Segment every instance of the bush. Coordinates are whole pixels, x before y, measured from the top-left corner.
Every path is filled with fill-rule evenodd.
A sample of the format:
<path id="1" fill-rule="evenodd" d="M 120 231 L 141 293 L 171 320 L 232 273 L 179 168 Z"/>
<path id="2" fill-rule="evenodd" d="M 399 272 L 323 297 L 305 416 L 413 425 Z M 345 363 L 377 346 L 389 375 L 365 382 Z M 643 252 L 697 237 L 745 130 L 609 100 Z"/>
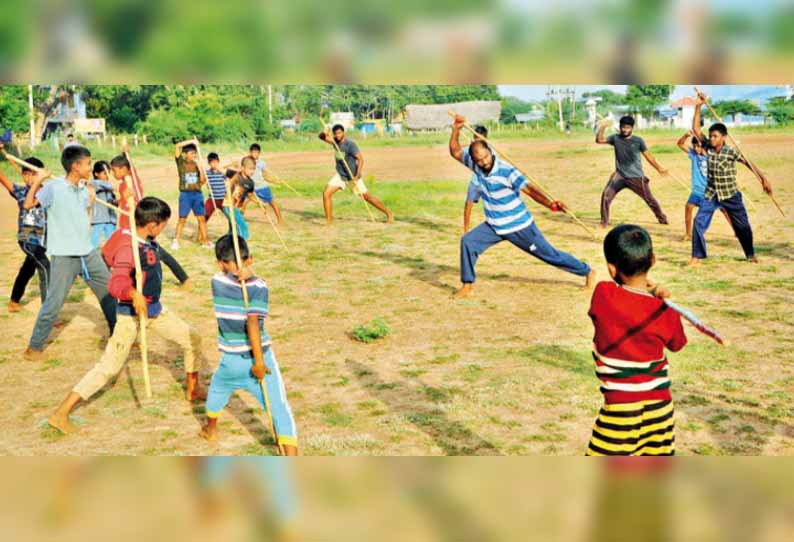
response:
<path id="1" fill-rule="evenodd" d="M 320 119 L 316 117 L 312 117 L 302 120 L 298 129 L 301 132 L 309 132 L 318 133 L 324 130 L 324 125 Z"/>
<path id="2" fill-rule="evenodd" d="M 352 332 L 353 337 L 358 341 L 365 343 L 371 343 L 378 339 L 385 337 L 391 332 L 390 328 L 382 317 L 377 317 L 367 324 L 360 325 L 354 328 Z"/>

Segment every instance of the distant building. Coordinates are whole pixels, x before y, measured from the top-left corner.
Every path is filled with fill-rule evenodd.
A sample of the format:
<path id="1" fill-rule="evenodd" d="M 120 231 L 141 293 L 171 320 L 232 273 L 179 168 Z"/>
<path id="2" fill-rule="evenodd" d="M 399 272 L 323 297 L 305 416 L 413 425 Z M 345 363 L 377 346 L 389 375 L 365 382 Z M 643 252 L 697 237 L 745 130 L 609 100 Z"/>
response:
<path id="1" fill-rule="evenodd" d="M 345 130 L 349 130 L 355 127 L 355 117 L 354 113 L 350 112 L 331 112 L 328 129 L 337 124 L 344 126 Z"/>

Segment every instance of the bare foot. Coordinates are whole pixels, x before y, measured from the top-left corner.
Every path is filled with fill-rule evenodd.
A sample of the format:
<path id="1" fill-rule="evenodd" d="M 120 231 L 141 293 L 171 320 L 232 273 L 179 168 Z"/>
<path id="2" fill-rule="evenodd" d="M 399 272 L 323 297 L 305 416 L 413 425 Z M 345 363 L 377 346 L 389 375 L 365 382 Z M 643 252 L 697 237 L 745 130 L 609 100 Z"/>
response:
<path id="1" fill-rule="evenodd" d="M 596 271 L 593 269 L 591 269 L 586 278 L 586 281 L 583 287 L 587 290 L 591 290 L 594 287 L 596 279 Z"/>
<path id="2" fill-rule="evenodd" d="M 24 359 L 29 361 L 40 362 L 44 360 L 44 356 L 43 351 L 27 348 L 23 354 Z"/>
<path id="3" fill-rule="evenodd" d="M 23 309 L 22 308 L 21 304 L 18 303 L 13 301 L 9 301 L 8 306 L 8 312 L 11 313 L 15 313 L 19 312 Z"/>
<path id="4" fill-rule="evenodd" d="M 748 258 L 749 261 L 757 264 L 761 262 L 757 256 L 753 256 L 750 258 Z"/>
<path id="5" fill-rule="evenodd" d="M 693 257 L 690 260 L 686 267 L 691 268 L 696 268 L 700 267 L 701 263 L 701 259 Z"/>
<path id="6" fill-rule="evenodd" d="M 216 431 L 205 426 L 202 429 L 198 435 L 209 442 L 217 442 L 217 436 Z"/>
<path id="7" fill-rule="evenodd" d="M 78 428 L 73 424 L 69 420 L 68 416 L 64 417 L 57 414 L 53 414 L 53 415 L 49 417 L 47 421 L 50 426 L 64 434 L 71 434 L 77 432 Z"/>
<path id="8" fill-rule="evenodd" d="M 681 241 L 691 241 L 692 239 L 691 235 L 684 235 L 681 239 Z"/>
<path id="9" fill-rule="evenodd" d="M 53 324 L 53 328 L 58 329 L 65 327 L 67 324 L 68 323 L 62 320 L 58 320 Z"/>
<path id="10" fill-rule="evenodd" d="M 394 223 L 394 217 L 393 213 L 389 212 L 387 215 L 387 223 L 392 224 L 390 223 Z"/>
<path id="11" fill-rule="evenodd" d="M 473 291 L 473 284 L 469 283 L 464 283 L 462 287 L 457 291 L 453 295 L 453 299 L 463 299 L 470 296 Z"/>

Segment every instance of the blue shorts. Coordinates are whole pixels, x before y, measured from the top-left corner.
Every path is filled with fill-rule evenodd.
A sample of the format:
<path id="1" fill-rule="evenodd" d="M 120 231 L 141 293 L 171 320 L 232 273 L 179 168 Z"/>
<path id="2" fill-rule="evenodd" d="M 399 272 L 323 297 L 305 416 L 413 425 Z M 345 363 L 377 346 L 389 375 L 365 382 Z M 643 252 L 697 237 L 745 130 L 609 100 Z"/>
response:
<path id="1" fill-rule="evenodd" d="M 208 417 L 217 418 L 225 407 L 233 393 L 238 390 L 244 390 L 251 394 L 266 411 L 262 388 L 259 381 L 250 373 L 255 359 L 249 355 L 224 353 L 221 358 L 220 365 L 213 375 L 207 396 L 206 409 Z M 276 432 L 280 444 L 297 446 L 297 431 L 294 419 L 287 401 L 286 393 L 282 377 L 272 349 L 268 347 L 263 353 L 266 367 L 271 371 L 264 377 Z"/>
<path id="2" fill-rule="evenodd" d="M 704 204 L 705 200 L 703 194 L 700 194 L 692 192 L 689 197 L 687 201 L 687 205 L 692 205 L 700 207 Z"/>
<path id="3" fill-rule="evenodd" d="M 194 216 L 205 216 L 204 198 L 202 192 L 198 191 L 185 191 L 180 192 L 179 201 L 179 218 L 187 218 L 192 210 Z"/>
<path id="4" fill-rule="evenodd" d="M 271 188 L 268 186 L 258 188 L 254 191 L 258 199 L 264 203 L 269 203 L 273 201 L 273 196 Z"/>

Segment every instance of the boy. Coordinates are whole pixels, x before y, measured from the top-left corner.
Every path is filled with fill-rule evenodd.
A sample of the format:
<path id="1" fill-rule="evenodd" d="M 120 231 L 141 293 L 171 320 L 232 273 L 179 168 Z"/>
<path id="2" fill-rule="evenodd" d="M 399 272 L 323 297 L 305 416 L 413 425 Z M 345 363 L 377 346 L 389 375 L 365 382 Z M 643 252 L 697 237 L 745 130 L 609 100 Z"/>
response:
<path id="1" fill-rule="evenodd" d="M 219 169 L 220 163 L 219 155 L 214 152 L 210 152 L 207 157 L 208 164 L 209 168 L 206 172 L 206 177 L 208 180 L 211 196 L 205 204 L 205 219 L 207 223 L 216 209 L 221 209 L 226 195 L 226 191 L 225 178 L 223 172 Z"/>
<path id="2" fill-rule="evenodd" d="M 474 205 L 480 201 L 481 195 L 478 186 L 477 174 L 472 172 L 468 186 L 466 199 L 464 207 L 464 221 L 463 232 L 464 236 L 468 232 L 470 228 L 471 212 Z M 474 127 L 475 131 L 475 139 L 479 139 L 479 136 L 488 137 L 488 131 L 486 127 L 481 125 L 477 125 Z"/>
<path id="3" fill-rule="evenodd" d="M 37 177 L 34 171 L 24 167 L 20 170 L 15 167 L 20 172 L 24 185 L 15 184 L 0 171 L 0 182 L 17 202 L 19 208 L 17 240 L 20 248 L 25 255 L 25 259 L 19 270 L 13 286 L 8 307 L 9 313 L 19 312 L 22 308 L 21 301 L 28 283 L 35 273 L 38 272 L 40 297 L 43 305 L 46 298 L 50 267 L 45 248 L 46 228 L 46 213 L 39 204 L 31 209 L 25 209 L 23 204 Z M 24 160 L 35 167 L 44 168 L 44 164 L 38 159 L 34 157 L 29 157 Z M 2 142 L 0 142 L 0 153 L 7 154 Z"/>
<path id="4" fill-rule="evenodd" d="M 103 254 L 112 271 L 109 287 L 111 294 L 118 299 L 118 323 L 99 362 L 83 377 L 49 418 L 48 424 L 66 434 L 74 432 L 76 428 L 69 420 L 69 415 L 81 401 L 86 401 L 100 390 L 121 370 L 138 335 L 139 315 L 145 313 L 147 328 L 167 339 L 177 342 L 184 350 L 184 365 L 187 376 L 187 398 L 191 401 L 205 397 L 200 390 L 197 371 L 195 367 L 195 356 L 188 325 L 172 312 L 165 312 L 160 302 L 162 283 L 162 272 L 159 255 L 159 245 L 154 241 L 166 226 L 172 211 L 164 201 L 151 197 L 146 197 L 139 202 L 135 211 L 135 234 L 139 240 L 135 244 L 135 250 L 139 250 L 143 277 L 143 295 L 137 291 L 133 250 L 132 234 L 130 230 L 118 230 L 106 244 Z"/>
<path id="5" fill-rule="evenodd" d="M 661 175 L 668 175 L 667 170 L 661 167 L 649 151 L 643 139 L 633 134 L 633 130 L 635 122 L 632 116 L 626 115 L 619 120 L 620 133 L 604 137 L 604 131 L 611 121 L 607 119 L 600 124 L 595 143 L 614 146 L 615 160 L 615 169 L 602 193 L 601 200 L 601 228 L 607 228 L 609 221 L 609 211 L 611 203 L 619 192 L 625 188 L 629 189 L 641 198 L 652 210 L 660 224 L 667 225 L 668 221 L 658 201 L 650 191 L 650 181 L 643 173 L 641 156 L 645 158 Z"/>
<path id="6" fill-rule="evenodd" d="M 753 164 L 745 159 L 739 151 L 726 145 L 727 127 L 721 123 L 714 123 L 709 129 L 709 139 L 705 142 L 701 127 L 701 107 L 706 101 L 706 96 L 700 91 L 693 118 L 693 132 L 698 139 L 704 142 L 707 153 L 707 184 L 704 194 L 704 200 L 694 220 L 694 234 L 692 240 L 692 256 L 688 266 L 693 267 L 699 266 L 702 259 L 707 257 L 705 237 L 715 210 L 724 209 L 728 215 L 735 234 L 739 240 L 747 260 L 756 263 L 760 262 L 754 253 L 753 236 L 743 199 L 736 180 L 736 162 L 742 163 L 756 176 L 767 194 L 772 194 L 772 186 L 764 174 Z"/>
<path id="7" fill-rule="evenodd" d="M 227 169 L 226 176 L 229 180 L 231 193 L 230 197 L 237 227 L 238 236 L 246 240 L 250 238 L 249 229 L 243 215 L 245 203 L 255 192 L 255 184 L 252 177 L 255 170 L 256 164 L 252 157 L 246 156 L 241 161 L 241 166 L 239 170 L 233 168 Z M 224 208 L 223 212 L 229 220 L 229 235 L 231 232 L 231 222 L 228 208 Z"/>
<path id="8" fill-rule="evenodd" d="M 586 277 L 584 288 L 591 289 L 595 279 L 595 272 L 589 265 L 567 253 L 557 250 L 544 237 L 522 199 L 521 192 L 555 212 L 562 211 L 565 207 L 561 201 L 552 201 L 534 188 L 514 166 L 498 158 L 490 147 L 481 139 L 475 139 L 465 150 L 461 145 L 459 138 L 465 119 L 457 115 L 452 126 L 449 144 L 450 155 L 476 174 L 476 189 L 483 200 L 485 221 L 462 237 L 460 254 L 462 287 L 453 295 L 457 299 L 465 298 L 472 294 L 476 278 L 475 267 L 479 257 L 492 246 L 505 240 L 529 254 L 549 264 L 576 275 Z"/>
<path id="9" fill-rule="evenodd" d="M 109 272 L 98 249 L 92 247 L 90 237 L 90 211 L 94 201 L 93 185 L 84 183 L 91 177 L 91 152 L 82 146 L 72 146 L 64 149 L 60 161 L 66 173 L 65 177 L 55 179 L 42 186 L 42 178 L 37 178 L 30 188 L 23 205 L 25 209 L 32 209 L 40 204 L 47 214 L 47 253 L 50 258 L 50 273 L 47 295 L 36 320 L 24 357 L 31 361 L 43 359 L 43 348 L 58 315 L 77 276 L 81 276 L 99 301 L 111 334 L 116 322 L 116 301 L 108 292 Z"/>
<path id="10" fill-rule="evenodd" d="M 249 157 L 255 161 L 255 170 L 252 176 L 255 188 L 254 192 L 259 200 L 270 205 L 273 210 L 279 225 L 283 224 L 283 218 L 279 208 L 275 202 L 271 189 L 268 183 L 279 184 L 266 170 L 266 166 L 265 162 L 261 157 L 261 146 L 257 143 L 252 143 L 249 148 Z M 242 211 L 244 211 L 250 201 L 250 197 L 246 196 L 242 204 Z"/>
<path id="11" fill-rule="evenodd" d="M 332 206 L 332 197 L 335 192 L 345 189 L 349 182 L 353 182 L 352 189 L 355 195 L 359 195 L 385 215 L 388 223 L 393 223 L 393 214 L 376 198 L 370 194 L 361 178 L 364 164 L 363 156 L 355 142 L 346 138 L 344 127 L 340 124 L 333 125 L 332 132 L 333 141 L 326 132 L 321 132 L 318 137 L 323 141 L 339 149 L 336 153 L 336 174 L 328 182 L 323 195 L 323 203 L 327 224 L 331 225 L 333 221 Z M 351 180 L 348 168 L 354 176 Z"/>
<path id="12" fill-rule="evenodd" d="M 682 151 L 686 153 L 691 162 L 691 181 L 692 187 L 691 192 L 685 207 L 685 234 L 682 240 L 687 241 L 692 240 L 693 217 L 695 208 L 700 208 L 704 201 L 703 195 L 707 185 L 707 154 L 705 148 L 702 144 L 701 140 L 695 137 L 693 132 L 689 130 L 677 141 L 677 145 Z M 722 212 L 730 225 L 730 218 L 724 208 Z M 691 137 L 692 147 L 687 147 L 686 140 Z"/>
<path id="13" fill-rule="evenodd" d="M 665 348 L 678 353 L 688 342 L 679 315 L 656 296 L 667 296 L 648 282 L 647 273 L 656 262 L 650 236 L 643 228 L 633 225 L 621 225 L 610 231 L 605 238 L 603 245 L 609 273 L 614 282 L 601 281 L 594 290 L 589 311 L 595 330 L 593 355 L 605 402 L 594 425 L 587 455 L 674 455 L 674 418 Z"/>
<path id="14" fill-rule="evenodd" d="M 179 250 L 179 241 L 187 218 L 192 211 L 197 220 L 198 226 L 198 240 L 200 245 L 206 248 L 213 248 L 208 239 L 202 186 L 207 182 L 205 174 L 197 164 L 197 142 L 195 138 L 175 144 L 174 150 L 179 179 L 179 217 L 175 237 L 170 248 Z"/>
<path id="15" fill-rule="evenodd" d="M 264 320 L 268 313 L 268 289 L 265 281 L 252 275 L 248 268 L 253 261 L 245 240 L 239 239 L 240 257 L 245 269 L 239 271 L 236 262 L 232 235 L 226 235 L 217 240 L 215 246 L 216 260 L 221 271 L 212 278 L 213 301 L 219 329 L 218 346 L 222 354 L 220 364 L 212 378 L 206 403 L 207 423 L 199 435 L 210 441 L 217 440 L 217 423 L 219 415 L 234 392 L 243 389 L 255 397 L 261 406 L 266 409 L 262 387 L 262 378 L 266 387 L 272 412 L 266 414 L 272 416 L 278 441 L 287 456 L 298 455 L 297 430 L 287 399 L 283 380 L 270 344 L 270 339 L 264 327 Z M 242 292 L 241 276 L 248 292 L 249 306 L 245 308 Z"/>
<path id="16" fill-rule="evenodd" d="M 143 197 L 143 190 L 137 172 L 133 175 L 133 166 L 128 160 L 125 154 L 121 154 L 111 159 L 110 168 L 115 179 L 120 181 L 119 186 L 119 205 L 120 209 L 129 213 L 130 207 L 128 198 L 132 197 L 137 204 Z M 183 290 L 191 290 L 192 284 L 188 275 L 175 258 L 163 247 L 159 246 L 160 261 L 170 269 L 179 282 Z M 122 213 L 119 219 L 119 229 L 130 230 L 130 219 L 128 215 Z M 124 152 L 128 152 L 125 146 Z"/>
<path id="17" fill-rule="evenodd" d="M 91 243 L 94 248 L 99 247 L 100 243 L 103 239 L 107 241 L 116 229 L 117 218 L 115 211 L 105 206 L 95 202 L 91 214 Z M 115 206 L 117 205 L 113 187 L 108 176 L 109 166 L 107 162 L 103 161 L 97 161 L 93 167 L 93 178 L 92 182 L 96 196 L 96 198 Z"/>

